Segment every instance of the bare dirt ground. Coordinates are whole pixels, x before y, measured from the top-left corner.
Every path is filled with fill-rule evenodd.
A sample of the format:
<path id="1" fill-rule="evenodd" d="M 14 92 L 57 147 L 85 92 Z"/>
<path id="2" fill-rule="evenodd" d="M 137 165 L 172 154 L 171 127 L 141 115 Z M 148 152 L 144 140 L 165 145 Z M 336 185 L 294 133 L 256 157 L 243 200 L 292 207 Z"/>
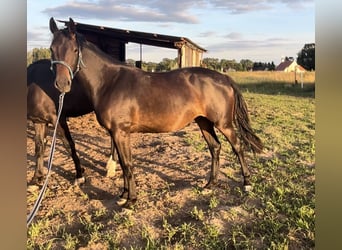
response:
<path id="1" fill-rule="evenodd" d="M 239 220 L 239 214 L 243 215 L 240 220 L 245 220 L 249 217 L 239 205 L 247 201 L 235 192 L 235 187 L 242 187 L 239 164 L 231 151 L 221 152 L 221 165 L 220 180 L 217 190 L 213 190 L 199 194 L 198 190 L 205 186 L 209 178 L 211 158 L 208 150 L 201 148 L 196 141 L 203 142 L 200 131 L 195 123 L 191 124 L 181 131 L 162 134 L 133 134 L 131 141 L 133 160 L 138 196 L 138 201 L 133 210 L 127 214 L 129 221 L 122 220 L 119 224 L 118 216 L 126 211 L 116 204 L 123 187 L 122 172 L 118 165 L 115 177 L 106 177 L 105 165 L 110 154 L 110 139 L 105 130 L 99 126 L 93 113 L 81 117 L 69 119 L 69 125 L 82 165 L 85 169 L 86 183 L 80 187 L 73 185 L 75 171 L 73 163 L 63 146 L 61 140 L 57 139 L 57 145 L 47 192 L 35 220 L 48 219 L 55 229 L 54 247 L 58 248 L 65 245 L 65 238 L 63 232 L 79 237 L 77 245 L 79 249 L 105 249 L 105 243 L 87 236 L 80 237 L 80 232 L 84 226 L 81 219 L 91 218 L 103 225 L 100 231 L 112 234 L 112 240 L 114 245 L 120 248 L 135 246 L 145 247 L 147 239 L 141 236 L 143 232 L 156 239 L 166 239 L 164 218 L 169 218 L 170 225 L 181 225 L 186 222 L 196 223 L 191 214 L 195 207 L 199 210 L 207 210 L 210 206 L 214 212 L 209 221 L 220 229 L 220 234 L 228 230 L 230 219 Z M 35 168 L 34 147 L 34 132 L 32 124 L 28 121 L 27 138 L 27 183 L 31 180 Z M 27 193 L 28 201 L 27 214 L 31 209 L 41 186 L 29 186 Z M 52 131 L 52 127 L 47 138 L 46 160 L 49 153 Z M 220 200 L 217 206 L 210 204 L 213 191 Z M 53 236 L 37 238 L 37 242 L 47 240 Z"/>

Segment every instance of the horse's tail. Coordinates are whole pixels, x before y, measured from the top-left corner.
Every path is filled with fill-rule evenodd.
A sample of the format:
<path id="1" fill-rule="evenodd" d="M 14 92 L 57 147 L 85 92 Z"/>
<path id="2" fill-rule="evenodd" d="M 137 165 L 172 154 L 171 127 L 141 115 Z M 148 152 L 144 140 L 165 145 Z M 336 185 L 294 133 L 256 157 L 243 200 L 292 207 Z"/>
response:
<path id="1" fill-rule="evenodd" d="M 239 132 L 239 135 L 241 140 L 246 147 L 251 149 L 254 153 L 261 153 L 263 148 L 263 145 L 260 139 L 254 132 L 250 125 L 250 121 L 249 119 L 247 106 L 245 101 L 240 91 L 234 83 L 232 83 L 233 91 L 234 89 L 235 103 L 235 115 L 234 122 Z"/>

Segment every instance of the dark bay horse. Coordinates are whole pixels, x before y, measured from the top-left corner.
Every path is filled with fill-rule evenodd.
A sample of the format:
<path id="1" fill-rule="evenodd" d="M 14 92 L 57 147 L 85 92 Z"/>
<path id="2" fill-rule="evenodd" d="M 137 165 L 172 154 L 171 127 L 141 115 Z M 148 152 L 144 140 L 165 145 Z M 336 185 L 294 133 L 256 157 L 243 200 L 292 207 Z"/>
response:
<path id="1" fill-rule="evenodd" d="M 43 59 L 30 64 L 27 69 L 27 118 L 34 123 L 35 136 L 34 140 L 35 144 L 36 170 L 31 181 L 32 185 L 36 183 L 43 177 L 43 171 L 45 144 L 46 131 L 48 124 L 56 125 L 59 96 L 60 92 L 54 87 L 54 75 L 51 69 L 51 60 Z M 81 184 L 85 180 L 83 176 L 84 169 L 81 167 L 79 158 L 76 151 L 74 142 L 71 136 L 67 122 L 67 117 L 77 117 L 92 112 L 94 109 L 91 101 L 80 84 L 75 83 L 68 94 L 65 95 L 62 112 L 59 121 L 58 132 L 67 150 L 70 154 L 74 163 L 76 171 L 76 175 L 75 184 Z M 111 161 L 111 156 L 107 164 L 107 176 L 112 176 L 115 169 L 115 161 Z"/>
<path id="2" fill-rule="evenodd" d="M 250 125 L 246 104 L 240 92 L 230 77 L 208 69 L 198 67 L 177 69 L 169 72 L 161 73 L 151 73 L 135 68 L 116 63 L 107 55 L 77 32 L 75 23 L 71 18 L 67 24 L 67 28 L 59 30 L 53 18 L 50 18 L 50 30 L 53 35 L 51 46 L 52 58 L 56 73 L 55 84 L 56 88 L 62 92 L 69 92 L 74 74 L 78 71 L 76 78 L 90 94 L 98 122 L 109 131 L 118 153 L 121 166 L 123 171 L 124 187 L 119 203 L 129 206 L 135 202 L 137 198 L 136 187 L 133 170 L 130 142 L 130 134 L 138 132 L 144 133 L 153 132 L 158 133 L 176 131 L 184 127 L 195 120 L 199 127 L 208 145 L 212 158 L 210 178 L 207 187 L 217 182 L 219 166 L 220 143 L 214 129 L 216 127 L 226 138 L 230 143 L 234 152 L 237 156 L 241 166 L 246 191 L 251 187 L 250 178 L 250 173 L 244 158 L 244 149 L 250 149 L 256 153 L 262 152 L 262 143 L 258 136 L 254 133 Z M 238 133 L 234 130 L 236 126 Z"/>

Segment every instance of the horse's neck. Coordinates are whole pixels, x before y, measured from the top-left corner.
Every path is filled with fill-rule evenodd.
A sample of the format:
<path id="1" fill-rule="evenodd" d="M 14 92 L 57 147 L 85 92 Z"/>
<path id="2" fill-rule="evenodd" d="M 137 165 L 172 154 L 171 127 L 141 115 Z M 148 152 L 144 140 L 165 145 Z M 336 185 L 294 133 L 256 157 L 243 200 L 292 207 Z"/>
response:
<path id="1" fill-rule="evenodd" d="M 91 47 L 86 46 L 83 50 L 83 61 L 84 65 L 82 69 L 79 74 L 78 79 L 84 86 L 88 94 L 93 101 L 93 104 L 96 105 L 96 100 L 98 100 L 98 96 L 103 90 L 107 84 L 113 84 L 103 79 L 113 79 L 120 66 L 113 63 L 100 52 L 95 49 Z"/>

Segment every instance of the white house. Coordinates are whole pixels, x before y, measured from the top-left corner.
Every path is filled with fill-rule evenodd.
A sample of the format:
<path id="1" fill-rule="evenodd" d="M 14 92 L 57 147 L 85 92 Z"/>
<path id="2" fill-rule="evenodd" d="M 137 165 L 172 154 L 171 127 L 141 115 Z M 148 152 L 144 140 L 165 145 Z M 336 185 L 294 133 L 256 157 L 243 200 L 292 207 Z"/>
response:
<path id="1" fill-rule="evenodd" d="M 275 71 L 293 72 L 305 72 L 306 70 L 300 65 L 298 65 L 294 59 L 290 57 L 291 58 L 287 58 L 286 56 L 286 58 L 282 60 L 282 61 L 275 69 Z"/>

